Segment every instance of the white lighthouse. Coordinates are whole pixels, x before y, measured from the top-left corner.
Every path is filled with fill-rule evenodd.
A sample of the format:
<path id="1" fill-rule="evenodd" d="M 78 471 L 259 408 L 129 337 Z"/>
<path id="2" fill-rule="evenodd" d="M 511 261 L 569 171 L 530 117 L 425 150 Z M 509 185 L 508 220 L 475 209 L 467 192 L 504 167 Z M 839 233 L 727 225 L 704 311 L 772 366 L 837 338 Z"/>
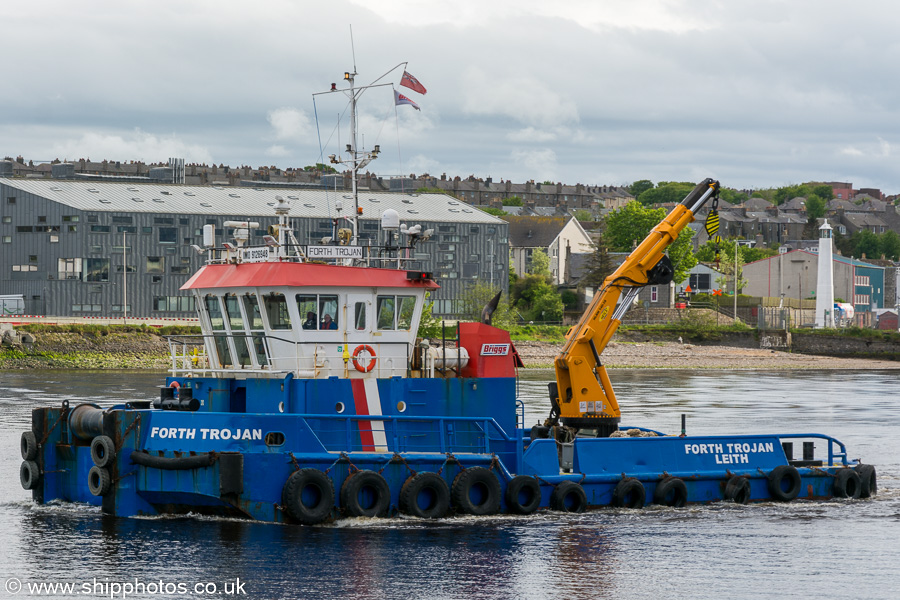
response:
<path id="1" fill-rule="evenodd" d="M 816 295 L 816 307 L 815 324 L 817 328 L 829 328 L 834 327 L 834 294 L 833 277 L 832 240 L 832 229 L 826 219 L 819 229 L 818 264 Z"/>

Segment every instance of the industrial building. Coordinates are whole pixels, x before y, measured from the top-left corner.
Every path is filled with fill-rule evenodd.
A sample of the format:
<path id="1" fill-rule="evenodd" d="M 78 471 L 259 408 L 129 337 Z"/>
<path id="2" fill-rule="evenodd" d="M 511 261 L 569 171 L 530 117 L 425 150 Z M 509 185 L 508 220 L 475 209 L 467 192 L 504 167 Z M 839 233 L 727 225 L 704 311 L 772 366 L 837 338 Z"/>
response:
<path id="1" fill-rule="evenodd" d="M 796 298 L 801 299 L 815 297 L 819 258 L 818 253 L 808 250 L 795 250 L 744 265 L 742 273 L 748 284 L 743 289 L 743 293 L 755 296 Z M 896 288 L 892 279 L 894 274 L 889 272 L 890 280 L 886 281 L 885 268 L 848 257 L 833 255 L 833 275 L 834 297 L 853 305 L 858 314 L 896 304 Z"/>
<path id="2" fill-rule="evenodd" d="M 288 189 L 171 185 L 156 183 L 0 178 L 0 283 L 0 295 L 23 295 L 26 314 L 113 317 L 187 317 L 194 316 L 193 298 L 179 289 L 206 258 L 191 247 L 202 244 L 203 225 L 214 224 L 219 245 L 232 234 L 222 226 L 227 220 L 253 220 L 261 226 L 252 233 L 251 244 L 262 244 L 269 225 L 275 224 L 276 195 L 291 202 L 291 216 L 299 244 L 319 244 L 333 233 L 336 200 L 352 208 L 351 195 L 322 189 Z M 508 288 L 508 223 L 444 194 L 403 194 L 361 190 L 359 196 L 362 215 L 359 228 L 361 245 L 379 245 L 386 239 L 379 223 L 384 209 L 396 209 L 404 223 L 434 230 L 433 237 L 416 245 L 407 268 L 432 271 L 441 288 L 434 293 L 434 314 L 451 318 L 460 313 L 463 290 L 476 280 L 493 282 L 498 289 Z"/>

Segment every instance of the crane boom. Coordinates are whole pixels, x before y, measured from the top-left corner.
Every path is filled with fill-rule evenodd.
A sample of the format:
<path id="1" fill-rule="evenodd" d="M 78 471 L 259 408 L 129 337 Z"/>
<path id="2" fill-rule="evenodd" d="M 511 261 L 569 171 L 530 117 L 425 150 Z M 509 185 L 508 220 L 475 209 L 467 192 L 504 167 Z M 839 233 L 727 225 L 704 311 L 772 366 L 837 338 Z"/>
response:
<path id="1" fill-rule="evenodd" d="M 631 253 L 613 274 L 607 277 L 577 324 L 568 331 L 565 344 L 555 361 L 556 385 L 550 384 L 551 422 L 561 419 L 564 425 L 576 429 L 596 429 L 600 437 L 607 437 L 619 427 L 620 411 L 606 368 L 601 364 L 600 357 L 641 288 L 647 285 L 666 285 L 672 281 L 675 269 L 665 252 L 708 200 L 718 197 L 719 182 L 712 179 L 706 179 L 695 187 L 647 236 Z"/>

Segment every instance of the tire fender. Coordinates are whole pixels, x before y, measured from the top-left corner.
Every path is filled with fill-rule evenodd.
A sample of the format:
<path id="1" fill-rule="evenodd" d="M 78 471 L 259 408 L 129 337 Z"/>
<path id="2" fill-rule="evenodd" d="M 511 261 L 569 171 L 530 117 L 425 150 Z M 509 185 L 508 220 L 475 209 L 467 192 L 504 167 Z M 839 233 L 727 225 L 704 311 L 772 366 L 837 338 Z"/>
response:
<path id="1" fill-rule="evenodd" d="M 724 500 L 733 502 L 736 504 L 747 504 L 751 497 L 751 487 L 749 479 L 745 477 L 735 475 L 729 479 L 725 487 Z"/>
<path id="2" fill-rule="evenodd" d="M 101 435 L 92 439 L 90 450 L 92 459 L 95 465 L 102 468 L 107 466 L 115 462 L 116 452 L 115 443 L 109 436 Z"/>
<path id="3" fill-rule="evenodd" d="M 835 498 L 847 498 L 856 499 L 860 497 L 862 485 L 859 475 L 855 470 L 848 468 L 844 468 L 837 471 L 835 475 L 833 486 L 833 494 Z"/>
<path id="4" fill-rule="evenodd" d="M 769 474 L 767 478 L 767 484 L 768 490 L 772 498 L 777 501 L 787 502 L 791 501 L 797 497 L 801 490 L 802 483 L 800 475 L 798 471 L 795 467 L 787 465 L 781 465 L 773 469 Z"/>
<path id="5" fill-rule="evenodd" d="M 282 498 L 282 503 L 288 514 L 298 521 L 303 524 L 310 525 L 321 523 L 331 516 L 334 505 L 334 488 L 332 480 L 322 471 L 312 468 L 303 468 L 291 474 L 283 487 Z"/>
<path id="6" fill-rule="evenodd" d="M 370 470 L 363 470 L 355 473 L 346 479 L 341 487 L 340 494 L 341 507 L 347 516 L 358 517 L 382 517 L 387 516 L 390 508 L 391 496 L 390 488 L 384 477 L 378 473 Z"/>
<path id="7" fill-rule="evenodd" d="M 550 505 L 551 509 L 564 512 L 577 513 L 583 513 L 587 508 L 588 504 L 586 494 L 582 486 L 572 481 L 566 480 L 555 486 L 550 498 Z"/>
<path id="8" fill-rule="evenodd" d="M 26 460 L 21 463 L 20 470 L 20 483 L 25 490 L 32 490 L 38 487 L 40 479 L 40 469 L 36 462 L 30 460 Z"/>
<path id="9" fill-rule="evenodd" d="M 539 508 L 541 503 L 541 491 L 540 486 L 535 478 L 523 475 L 518 475 L 511 480 L 508 484 L 505 497 L 508 511 L 515 514 L 526 515 L 531 514 Z"/>
<path id="10" fill-rule="evenodd" d="M 876 496 L 877 492 L 877 479 L 875 467 L 871 465 L 858 465 L 856 470 L 860 478 L 860 498 L 868 498 Z"/>
<path id="11" fill-rule="evenodd" d="M 37 458 L 39 451 L 37 438 L 32 431 L 25 431 L 21 437 L 21 454 L 24 461 L 33 461 Z"/>
<path id="12" fill-rule="evenodd" d="M 112 486 L 110 473 L 106 468 L 102 468 L 95 465 L 88 471 L 88 487 L 92 495 L 97 496 L 105 496 L 110 490 Z"/>
<path id="13" fill-rule="evenodd" d="M 460 513 L 481 516 L 499 513 L 501 502 L 501 486 L 496 476 L 487 468 L 477 466 L 464 469 L 455 477 L 451 487 L 451 499 L 453 505 Z"/>
<path id="14" fill-rule="evenodd" d="M 401 511 L 409 515 L 421 518 L 435 519 L 444 517 L 448 512 L 450 504 L 450 491 L 449 487 L 442 477 L 436 473 L 423 471 L 409 477 L 401 488 L 399 502 Z"/>
<path id="15" fill-rule="evenodd" d="M 622 508 L 643 508 L 646 498 L 646 491 L 642 483 L 638 480 L 634 478 L 625 478 L 619 482 L 613 490 L 612 499 L 612 506 Z"/>
<path id="16" fill-rule="evenodd" d="M 655 504 L 678 508 L 685 507 L 688 497 L 688 492 L 686 484 L 682 479 L 674 477 L 667 477 L 658 483 L 654 491 L 653 500 Z"/>

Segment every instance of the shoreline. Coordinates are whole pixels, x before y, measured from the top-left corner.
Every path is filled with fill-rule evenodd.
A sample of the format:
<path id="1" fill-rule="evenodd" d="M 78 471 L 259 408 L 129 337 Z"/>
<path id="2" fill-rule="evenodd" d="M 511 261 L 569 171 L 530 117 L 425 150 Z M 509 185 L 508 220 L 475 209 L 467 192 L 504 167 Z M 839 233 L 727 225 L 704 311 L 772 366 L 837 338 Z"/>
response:
<path id="1" fill-rule="evenodd" d="M 900 361 L 859 357 L 839 357 L 793 353 L 766 349 L 713 345 L 699 345 L 675 342 L 611 342 L 600 357 L 607 369 L 688 369 L 721 370 L 885 370 L 900 369 Z M 552 358 L 562 349 L 562 344 L 539 342 L 513 342 L 527 368 L 553 368 Z"/>
<path id="2" fill-rule="evenodd" d="M 619 338 L 608 344 L 601 356 L 602 363 L 609 369 L 792 370 L 900 370 L 900 360 L 892 360 L 881 357 L 816 355 L 757 348 L 735 339 L 731 345 L 716 343 L 705 345 L 667 341 L 642 340 L 635 341 Z M 152 332 L 106 333 L 35 332 L 31 343 L 10 345 L 5 342 L 0 351 L 0 369 L 130 370 L 165 371 L 171 367 L 168 341 Z M 553 361 L 563 347 L 563 342 L 512 341 L 526 369 L 553 369 Z"/>

